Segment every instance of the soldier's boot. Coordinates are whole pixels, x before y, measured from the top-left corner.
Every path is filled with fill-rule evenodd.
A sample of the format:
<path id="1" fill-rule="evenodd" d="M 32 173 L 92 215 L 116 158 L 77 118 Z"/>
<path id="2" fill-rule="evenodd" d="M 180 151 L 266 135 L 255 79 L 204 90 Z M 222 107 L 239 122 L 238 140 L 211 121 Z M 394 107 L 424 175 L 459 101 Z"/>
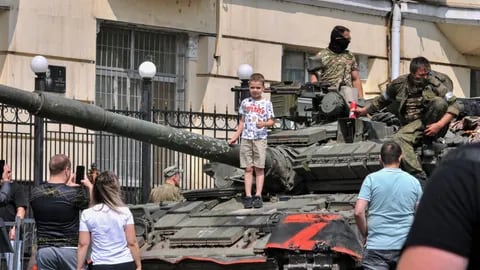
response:
<path id="1" fill-rule="evenodd" d="M 434 157 L 435 153 L 435 152 L 432 145 L 425 145 L 422 150 L 422 154 L 424 158 L 430 158 Z"/>
<path id="2" fill-rule="evenodd" d="M 429 136 L 424 136 L 423 139 L 422 154 L 423 158 L 432 158 L 435 154 L 434 148 L 433 145 L 433 137 Z"/>

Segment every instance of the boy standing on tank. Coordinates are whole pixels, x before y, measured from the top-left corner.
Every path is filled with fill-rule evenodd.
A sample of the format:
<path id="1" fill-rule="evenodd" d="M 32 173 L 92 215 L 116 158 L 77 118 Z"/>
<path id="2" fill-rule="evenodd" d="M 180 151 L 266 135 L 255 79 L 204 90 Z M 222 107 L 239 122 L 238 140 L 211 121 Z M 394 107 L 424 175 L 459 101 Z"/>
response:
<path id="1" fill-rule="evenodd" d="M 272 102 L 261 97 L 264 90 L 265 80 L 263 75 L 259 73 L 255 73 L 250 76 L 249 87 L 250 97 L 243 100 L 239 108 L 239 113 L 241 117 L 237 130 L 233 136 L 229 141 L 229 144 L 233 144 L 241 135 L 240 158 L 240 164 L 241 168 L 245 168 L 245 178 L 244 176 L 245 191 L 244 208 L 259 208 L 263 206 L 263 202 L 261 197 L 264 181 L 265 156 L 267 144 L 267 128 L 274 125 L 274 116 Z M 255 195 L 252 199 L 252 192 L 253 172 L 255 169 L 256 189 Z"/>

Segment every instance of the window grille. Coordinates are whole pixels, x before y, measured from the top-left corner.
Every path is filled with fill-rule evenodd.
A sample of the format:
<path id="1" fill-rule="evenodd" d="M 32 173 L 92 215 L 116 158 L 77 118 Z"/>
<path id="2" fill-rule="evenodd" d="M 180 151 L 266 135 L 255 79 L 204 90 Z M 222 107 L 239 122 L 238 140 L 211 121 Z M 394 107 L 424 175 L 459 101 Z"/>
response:
<path id="1" fill-rule="evenodd" d="M 157 66 L 157 73 L 153 80 L 152 93 L 154 109 L 185 109 L 184 91 L 185 55 L 187 40 L 186 35 L 146 30 L 131 29 L 108 25 L 103 25 L 97 35 L 96 82 L 96 104 L 107 109 L 139 111 L 141 101 L 141 79 L 138 73 L 138 67 L 144 61 L 151 61 Z"/>
<path id="2" fill-rule="evenodd" d="M 114 25 L 105 23 L 100 26 L 100 30 L 97 35 L 96 68 L 96 90 L 95 101 L 97 105 L 110 110 L 124 111 L 128 115 L 139 118 L 140 114 L 142 85 L 138 70 L 141 63 L 145 61 L 152 61 L 157 66 L 157 73 L 152 79 L 152 109 L 185 110 L 184 84 L 185 78 L 185 55 L 187 44 L 187 35 L 174 33 Z M 115 171 L 127 186 L 136 187 L 140 186 L 141 172 L 141 143 L 130 139 L 104 135 L 98 137 L 95 143 L 95 157 L 100 169 Z M 158 164 L 157 155 L 159 151 L 166 156 L 174 155 L 163 148 L 154 147 L 153 163 L 161 168 L 170 164 Z M 167 162 L 179 164 L 179 160 Z"/>

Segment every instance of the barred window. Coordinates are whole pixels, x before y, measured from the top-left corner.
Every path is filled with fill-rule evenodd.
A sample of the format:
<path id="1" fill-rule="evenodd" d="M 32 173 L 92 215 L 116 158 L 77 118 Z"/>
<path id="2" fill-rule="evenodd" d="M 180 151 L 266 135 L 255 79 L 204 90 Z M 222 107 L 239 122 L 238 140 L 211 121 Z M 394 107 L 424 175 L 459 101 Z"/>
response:
<path id="1" fill-rule="evenodd" d="M 185 110 L 184 84 L 185 78 L 185 54 L 187 46 L 187 34 L 182 34 L 129 27 L 102 23 L 97 35 L 96 54 L 96 90 L 95 101 L 97 105 L 109 110 L 120 110 L 130 116 L 140 118 L 142 87 L 141 78 L 138 72 L 138 68 L 143 61 L 152 61 L 157 66 L 157 73 L 152 79 L 152 109 Z M 118 174 L 124 187 L 139 187 L 141 182 L 142 154 L 140 142 L 100 132 L 95 141 L 95 160 L 101 170 L 113 170 Z M 161 178 L 161 169 L 168 165 L 180 162 L 174 152 L 158 147 L 154 147 L 152 153 L 152 161 L 155 165 L 153 174 L 153 178 Z"/>
<path id="2" fill-rule="evenodd" d="M 187 36 L 183 34 L 168 33 L 149 30 L 141 30 L 106 24 L 101 26 L 97 38 L 96 79 L 96 104 L 106 109 L 128 110 L 135 111 L 139 110 L 141 101 L 141 79 L 138 73 L 138 67 L 144 61 L 151 61 L 157 66 L 157 75 L 152 79 L 153 85 L 152 90 L 153 108 L 184 109 L 185 52 L 187 43 Z"/>

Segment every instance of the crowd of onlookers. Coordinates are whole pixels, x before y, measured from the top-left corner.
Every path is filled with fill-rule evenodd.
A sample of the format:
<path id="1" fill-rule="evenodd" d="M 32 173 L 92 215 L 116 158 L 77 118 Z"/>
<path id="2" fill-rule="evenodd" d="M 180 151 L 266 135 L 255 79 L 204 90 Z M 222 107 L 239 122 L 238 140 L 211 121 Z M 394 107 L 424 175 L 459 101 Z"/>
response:
<path id="1" fill-rule="evenodd" d="M 49 177 L 46 182 L 33 188 L 29 200 L 20 184 L 12 180 L 10 164 L 4 164 L 0 187 L 0 220 L 14 224 L 16 218 L 24 219 L 26 211 L 29 206 L 34 218 L 36 229 L 36 254 L 34 258 L 36 269 L 55 269 L 62 270 L 66 269 L 129 270 L 137 270 L 141 269 L 140 257 L 132 213 L 122 200 L 119 180 L 113 172 L 107 171 L 99 173 L 95 170 L 87 175 L 76 176 L 72 171 L 72 165 L 70 160 L 66 155 L 58 154 L 52 157 L 49 162 Z M 174 165 L 166 168 L 163 173 L 165 178 L 164 184 L 153 189 L 150 196 L 150 201 L 157 203 L 163 201 L 180 201 L 184 199 L 179 188 L 181 169 Z M 24 269 L 21 255 L 14 269 L 14 252 L 9 252 L 4 254 L 8 270 L 19 270 Z M 12 225 L 8 237 L 14 247 L 16 228 Z M 22 253 L 22 241 L 18 241 L 16 253 Z"/>
<path id="2" fill-rule="evenodd" d="M 75 181 L 75 176 L 72 172 L 70 159 L 61 153 L 52 157 L 49 162 L 49 179 L 44 183 L 33 188 L 29 203 L 22 188 L 15 181 L 11 181 L 11 173 L 9 165 L 5 165 L 0 192 L 2 201 L 0 205 L 0 217 L 6 221 L 15 220 L 15 215 L 24 219 L 26 207 L 31 207 L 35 222 L 37 239 L 36 262 L 37 269 L 94 269 L 137 270 L 141 269 L 139 249 L 136 237 L 133 217 L 128 207 L 123 203 L 118 178 L 113 172 L 103 172 L 89 178 L 82 175 L 80 184 Z M 10 270 L 15 270 L 23 269 L 20 261 L 17 269 L 13 269 L 12 258 L 6 257 Z M 14 240 L 15 226 L 10 231 L 10 238 Z"/>

